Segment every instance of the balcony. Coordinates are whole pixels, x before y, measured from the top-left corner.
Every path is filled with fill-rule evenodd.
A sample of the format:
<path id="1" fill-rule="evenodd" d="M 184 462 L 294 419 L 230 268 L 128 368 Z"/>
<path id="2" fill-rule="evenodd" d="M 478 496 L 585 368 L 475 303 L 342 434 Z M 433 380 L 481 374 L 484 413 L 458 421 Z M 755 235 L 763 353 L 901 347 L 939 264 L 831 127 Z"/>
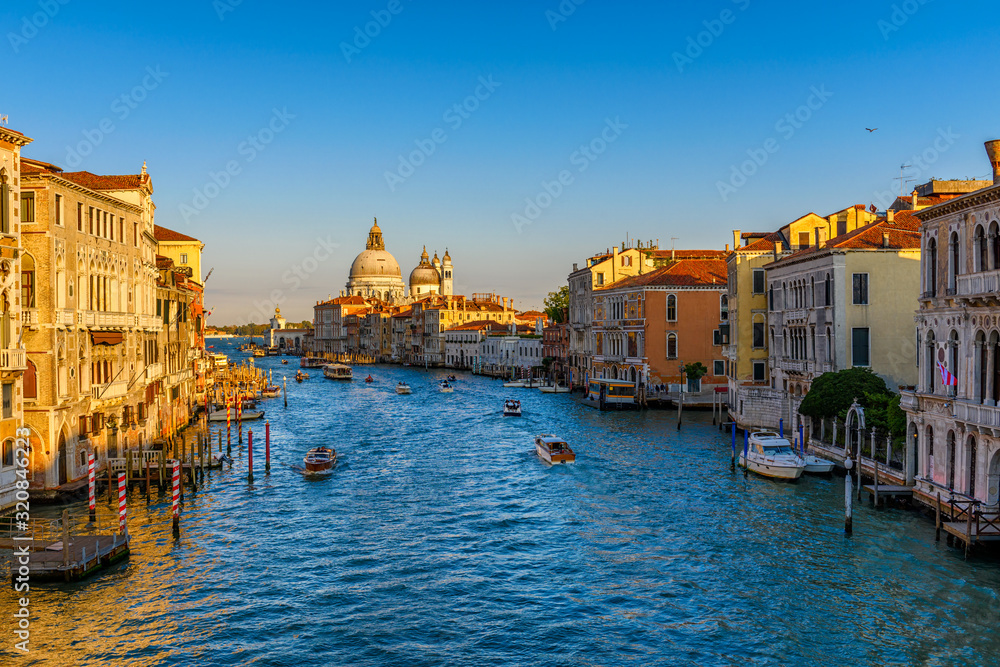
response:
<path id="1" fill-rule="evenodd" d="M 54 313 L 55 324 L 58 326 L 74 326 L 77 322 L 77 312 L 71 309 L 57 309 Z"/>
<path id="2" fill-rule="evenodd" d="M 145 373 L 147 382 L 152 382 L 161 378 L 163 374 L 163 366 L 160 362 L 147 365 Z"/>
<path id="3" fill-rule="evenodd" d="M 38 310 L 34 308 L 24 308 L 21 313 L 23 326 L 35 329 L 39 326 L 39 317 Z"/>
<path id="4" fill-rule="evenodd" d="M 127 395 L 128 387 L 128 383 L 123 380 L 100 385 L 92 385 L 91 389 L 93 399 L 98 400 L 108 400 L 123 397 Z"/>
<path id="5" fill-rule="evenodd" d="M 954 415 L 957 422 L 983 430 L 987 429 L 991 430 L 993 435 L 1000 433 L 1000 406 L 989 406 L 955 400 L 953 404 Z"/>
<path id="6" fill-rule="evenodd" d="M 797 373 L 805 373 L 807 370 L 807 362 L 803 360 L 783 359 L 778 359 L 774 365 L 774 366 L 783 371 Z"/>
<path id="7" fill-rule="evenodd" d="M 808 311 L 805 309 L 796 309 L 794 310 L 788 310 L 784 311 L 783 316 L 785 322 L 805 321 L 808 316 Z"/>
<path id="8" fill-rule="evenodd" d="M 972 274 L 960 275 L 956 277 L 956 292 L 958 297 L 968 299 L 972 301 L 980 301 L 984 304 L 996 304 L 1000 301 L 1000 297 L 997 293 L 1000 289 L 1000 270 L 973 273 Z"/>
<path id="9" fill-rule="evenodd" d="M 25 349 L 11 348 L 0 349 L 0 370 L 5 371 L 24 371 L 27 367 L 27 355 Z"/>
<path id="10" fill-rule="evenodd" d="M 192 369 L 187 368 L 182 370 L 169 374 L 167 378 L 167 386 L 174 386 L 193 377 Z"/>

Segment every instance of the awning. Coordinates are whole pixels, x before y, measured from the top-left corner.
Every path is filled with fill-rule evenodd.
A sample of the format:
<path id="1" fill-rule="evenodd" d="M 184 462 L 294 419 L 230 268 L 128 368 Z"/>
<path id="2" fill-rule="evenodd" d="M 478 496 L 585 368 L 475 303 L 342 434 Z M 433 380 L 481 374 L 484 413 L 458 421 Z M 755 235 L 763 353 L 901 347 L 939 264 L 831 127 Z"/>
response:
<path id="1" fill-rule="evenodd" d="M 115 345 L 121 343 L 123 340 L 123 334 L 120 332 L 91 332 L 92 343 L 95 345 Z"/>

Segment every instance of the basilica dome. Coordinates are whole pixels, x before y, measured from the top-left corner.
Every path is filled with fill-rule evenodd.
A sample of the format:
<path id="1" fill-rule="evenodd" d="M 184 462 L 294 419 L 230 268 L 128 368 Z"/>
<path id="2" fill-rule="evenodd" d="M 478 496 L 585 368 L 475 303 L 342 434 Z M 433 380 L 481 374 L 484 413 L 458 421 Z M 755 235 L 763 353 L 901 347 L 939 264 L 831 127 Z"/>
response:
<path id="1" fill-rule="evenodd" d="M 352 296 L 375 297 L 391 303 L 404 299 L 406 295 L 406 287 L 402 280 L 400 267 L 394 257 L 386 249 L 381 230 L 376 220 L 369 232 L 365 250 L 357 256 L 352 264 L 347 285 L 347 293 Z"/>
<path id="2" fill-rule="evenodd" d="M 428 255 L 424 247 L 420 263 L 411 273 L 409 279 L 409 284 L 413 295 L 419 292 L 424 292 L 428 290 L 416 290 L 415 288 L 427 286 L 432 286 L 436 288 L 440 287 L 440 274 L 428 260 Z"/>

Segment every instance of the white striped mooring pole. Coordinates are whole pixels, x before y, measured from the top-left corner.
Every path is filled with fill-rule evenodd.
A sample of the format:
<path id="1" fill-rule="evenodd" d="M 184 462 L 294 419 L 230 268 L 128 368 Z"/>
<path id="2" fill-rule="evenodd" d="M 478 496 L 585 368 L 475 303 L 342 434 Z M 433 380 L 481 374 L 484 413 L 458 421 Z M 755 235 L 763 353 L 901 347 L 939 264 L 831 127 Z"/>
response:
<path id="1" fill-rule="evenodd" d="M 179 536 L 180 500 L 180 464 L 178 460 L 174 460 L 172 474 L 172 512 L 173 534 L 176 538 Z"/>
<path id="2" fill-rule="evenodd" d="M 91 523 L 96 523 L 96 482 L 95 461 L 93 452 L 88 452 L 88 495 L 89 519 Z"/>
<path id="3" fill-rule="evenodd" d="M 118 473 L 118 495 L 119 517 L 119 529 L 121 533 L 126 533 L 126 528 L 127 511 L 126 504 L 126 487 L 125 472 Z"/>

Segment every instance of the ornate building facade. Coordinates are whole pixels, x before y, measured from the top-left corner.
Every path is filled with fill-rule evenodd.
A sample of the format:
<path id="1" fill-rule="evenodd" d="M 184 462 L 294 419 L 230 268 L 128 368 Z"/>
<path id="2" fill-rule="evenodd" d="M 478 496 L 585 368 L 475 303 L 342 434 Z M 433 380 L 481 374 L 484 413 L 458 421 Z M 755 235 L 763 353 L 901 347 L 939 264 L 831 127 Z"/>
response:
<path id="1" fill-rule="evenodd" d="M 358 296 L 368 299 L 377 299 L 387 304 L 406 304 L 431 295 L 453 295 L 453 266 L 450 254 L 446 251 L 441 260 L 435 251 L 433 260 L 429 259 L 425 245 L 419 263 L 409 275 L 409 285 L 404 283 L 399 265 L 393 255 L 387 251 L 382 232 L 376 220 L 369 232 L 365 250 L 358 255 L 352 264 L 344 296 Z"/>

